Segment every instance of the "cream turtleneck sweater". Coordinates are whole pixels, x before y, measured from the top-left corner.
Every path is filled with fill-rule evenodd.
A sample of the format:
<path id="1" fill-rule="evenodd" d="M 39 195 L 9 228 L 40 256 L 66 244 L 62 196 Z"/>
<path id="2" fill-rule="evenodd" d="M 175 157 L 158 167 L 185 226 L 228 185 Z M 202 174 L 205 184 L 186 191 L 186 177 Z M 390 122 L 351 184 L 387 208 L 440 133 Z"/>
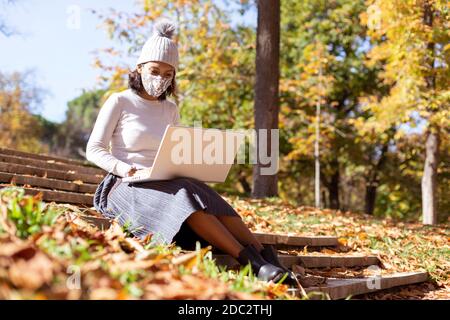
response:
<path id="1" fill-rule="evenodd" d="M 179 124 L 180 117 L 177 105 L 169 100 L 159 101 L 152 101 L 142 98 L 131 90 L 131 88 L 111 95 L 106 101 L 100 110 L 86 148 L 86 158 L 101 168 L 121 177 L 125 177 L 132 166 L 143 168 L 152 166 L 156 154 L 167 124 Z M 111 150 L 107 149 L 110 145 Z"/>

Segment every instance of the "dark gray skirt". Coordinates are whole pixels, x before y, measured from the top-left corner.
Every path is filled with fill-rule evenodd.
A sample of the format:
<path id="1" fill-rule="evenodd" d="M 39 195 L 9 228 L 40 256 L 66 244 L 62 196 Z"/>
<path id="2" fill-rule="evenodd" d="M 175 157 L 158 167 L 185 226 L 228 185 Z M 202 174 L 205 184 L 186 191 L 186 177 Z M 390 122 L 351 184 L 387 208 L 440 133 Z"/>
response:
<path id="1" fill-rule="evenodd" d="M 235 216 L 240 217 L 236 211 L 213 189 L 203 182 L 193 178 L 180 178 L 145 182 L 125 183 L 120 182 L 122 178 L 109 172 L 98 186 L 94 198 L 94 207 L 104 216 L 110 219 L 115 219 L 123 226 L 134 235 L 142 239 L 152 233 L 151 244 L 169 244 L 174 242 L 183 248 L 190 249 L 195 248 L 195 242 L 199 241 L 204 248 L 208 243 L 193 231 L 187 224 L 185 220 L 195 211 L 202 210 L 209 214 Z"/>

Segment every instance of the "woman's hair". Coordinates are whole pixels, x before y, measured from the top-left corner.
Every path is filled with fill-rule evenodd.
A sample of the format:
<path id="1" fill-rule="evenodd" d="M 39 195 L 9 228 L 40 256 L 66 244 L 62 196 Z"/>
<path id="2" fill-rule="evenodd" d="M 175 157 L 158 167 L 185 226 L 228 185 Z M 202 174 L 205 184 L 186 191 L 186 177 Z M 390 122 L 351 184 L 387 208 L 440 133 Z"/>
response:
<path id="1" fill-rule="evenodd" d="M 128 87 L 132 90 L 137 94 L 145 92 L 145 90 L 142 81 L 141 75 L 136 69 L 128 73 Z M 166 91 L 157 98 L 160 102 L 161 101 L 165 100 L 168 96 L 172 95 L 177 98 L 176 91 L 176 83 L 175 76 L 175 72 L 171 83 L 171 84 L 166 90 Z"/>

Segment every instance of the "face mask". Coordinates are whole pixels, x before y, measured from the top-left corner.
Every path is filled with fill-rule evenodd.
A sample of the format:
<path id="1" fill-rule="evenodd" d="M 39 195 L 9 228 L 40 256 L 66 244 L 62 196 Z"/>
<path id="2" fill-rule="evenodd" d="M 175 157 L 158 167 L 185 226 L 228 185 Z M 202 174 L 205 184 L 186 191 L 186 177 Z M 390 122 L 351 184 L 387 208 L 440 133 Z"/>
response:
<path id="1" fill-rule="evenodd" d="M 171 84 L 172 80 L 172 76 L 171 78 L 165 78 L 159 75 L 152 75 L 148 69 L 144 69 L 143 71 L 142 69 L 141 77 L 144 88 L 148 94 L 154 97 L 158 97 L 164 93 Z"/>

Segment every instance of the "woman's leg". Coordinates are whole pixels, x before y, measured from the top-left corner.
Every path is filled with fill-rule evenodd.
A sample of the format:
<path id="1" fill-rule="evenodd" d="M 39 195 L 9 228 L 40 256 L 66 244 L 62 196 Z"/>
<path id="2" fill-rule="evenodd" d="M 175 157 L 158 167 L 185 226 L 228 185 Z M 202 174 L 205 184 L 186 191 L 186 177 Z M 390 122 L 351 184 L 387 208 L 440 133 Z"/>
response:
<path id="1" fill-rule="evenodd" d="M 237 240 L 243 245 L 253 244 L 257 250 L 259 252 L 264 249 L 263 245 L 259 242 L 253 234 L 245 224 L 239 216 L 230 216 L 218 215 L 216 216 L 219 220 Z"/>
<path id="2" fill-rule="evenodd" d="M 284 270 L 289 273 L 287 281 L 289 283 L 297 284 L 298 282 L 294 274 L 285 267 L 279 260 L 277 251 L 274 247 L 268 246 L 264 247 L 256 238 L 253 234 L 248 228 L 240 217 L 234 216 L 217 216 L 220 221 L 234 236 L 234 237 L 244 245 L 253 244 L 256 249 L 262 256 L 265 260 L 274 265 Z"/>
<path id="3" fill-rule="evenodd" d="M 253 244 L 256 249 L 259 252 L 265 248 L 263 246 L 256 238 L 244 223 L 240 216 L 239 216 L 214 215 L 242 245 Z M 188 179 L 188 181 L 192 183 L 201 188 L 207 192 L 210 192 L 211 188 L 203 182 L 193 179 Z"/>
<path id="4" fill-rule="evenodd" d="M 206 213 L 200 210 L 191 214 L 186 220 L 187 223 L 194 232 L 214 246 L 236 258 L 239 256 L 239 252 L 243 249 L 243 247 L 220 221 L 213 215 Z"/>
<path id="5" fill-rule="evenodd" d="M 257 254 L 254 248 L 248 244 L 253 244 L 259 248 L 255 249 L 259 252 L 264 248 L 254 236 L 242 221 L 240 217 L 231 217 L 215 216 L 199 210 L 189 216 L 186 221 L 193 231 L 213 245 L 237 259 L 242 264 L 252 263 L 251 264 L 259 278 L 266 280 L 273 280 L 278 281 L 282 276 L 285 271 L 281 268 L 265 260 L 261 255 Z M 246 244 L 244 248 L 240 241 Z M 234 232 L 235 236 L 230 231 Z M 241 239 L 239 241 L 235 238 Z"/>

